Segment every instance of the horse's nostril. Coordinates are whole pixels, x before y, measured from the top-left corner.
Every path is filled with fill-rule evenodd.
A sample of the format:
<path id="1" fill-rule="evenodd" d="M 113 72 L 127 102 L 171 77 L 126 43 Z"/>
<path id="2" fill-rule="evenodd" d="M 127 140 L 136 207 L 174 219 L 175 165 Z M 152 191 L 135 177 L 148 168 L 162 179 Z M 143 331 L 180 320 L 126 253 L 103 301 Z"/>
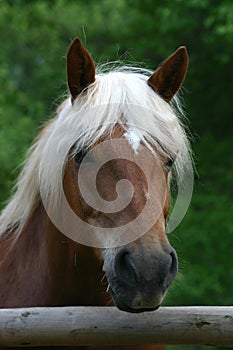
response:
<path id="1" fill-rule="evenodd" d="M 117 276 L 120 281 L 127 285 L 135 285 L 135 284 L 137 280 L 137 274 L 136 269 L 130 256 L 130 255 L 129 251 L 124 249 L 120 251 L 117 255 L 115 259 L 115 272 Z"/>
<path id="2" fill-rule="evenodd" d="M 174 250 L 170 253 L 171 258 L 172 258 L 170 270 L 170 273 L 175 277 L 177 273 L 178 269 L 178 259 L 176 254 Z"/>
<path id="3" fill-rule="evenodd" d="M 164 252 L 151 257 L 145 261 L 145 258 L 140 264 L 136 261 L 134 262 L 132 255 L 128 249 L 121 249 L 118 253 L 115 258 L 114 265 L 114 270 L 115 276 L 122 285 L 130 287 L 135 287 L 140 281 L 144 280 L 145 285 L 143 287 L 145 291 L 148 286 L 149 281 L 157 288 L 164 286 L 168 287 L 175 278 L 177 274 L 178 266 L 178 261 L 176 253 L 171 247 L 168 252 Z"/>
<path id="4" fill-rule="evenodd" d="M 178 266 L 178 261 L 177 256 L 174 250 L 172 249 L 171 248 L 170 252 L 167 252 L 160 255 L 160 257 L 158 267 L 159 276 L 160 284 L 163 285 L 167 286 L 171 284 L 171 283 L 175 278 L 177 274 Z"/>

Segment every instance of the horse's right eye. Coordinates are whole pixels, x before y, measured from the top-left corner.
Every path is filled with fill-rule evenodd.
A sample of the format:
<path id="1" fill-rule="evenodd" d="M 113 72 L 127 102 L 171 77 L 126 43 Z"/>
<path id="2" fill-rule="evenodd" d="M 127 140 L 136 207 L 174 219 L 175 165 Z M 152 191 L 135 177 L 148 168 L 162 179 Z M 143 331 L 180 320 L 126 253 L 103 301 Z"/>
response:
<path id="1" fill-rule="evenodd" d="M 74 159 L 75 165 L 80 166 L 87 152 L 85 151 L 87 150 L 82 149 L 82 150 L 77 152 L 74 156 Z"/>

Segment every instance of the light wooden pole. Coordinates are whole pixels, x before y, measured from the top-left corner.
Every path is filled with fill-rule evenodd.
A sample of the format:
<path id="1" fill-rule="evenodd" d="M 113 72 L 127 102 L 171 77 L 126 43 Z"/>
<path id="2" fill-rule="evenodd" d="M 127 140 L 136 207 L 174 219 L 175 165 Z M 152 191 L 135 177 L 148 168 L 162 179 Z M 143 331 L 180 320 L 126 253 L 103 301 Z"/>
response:
<path id="1" fill-rule="evenodd" d="M 114 307 L 62 307 L 46 308 L 7 309 L 0 309 L 0 347 L 50 346 L 118 345 L 141 344 L 180 344 L 215 345 L 229 347 L 233 347 L 233 307 L 161 307 L 158 311 L 139 314 L 130 314 L 120 311 Z"/>

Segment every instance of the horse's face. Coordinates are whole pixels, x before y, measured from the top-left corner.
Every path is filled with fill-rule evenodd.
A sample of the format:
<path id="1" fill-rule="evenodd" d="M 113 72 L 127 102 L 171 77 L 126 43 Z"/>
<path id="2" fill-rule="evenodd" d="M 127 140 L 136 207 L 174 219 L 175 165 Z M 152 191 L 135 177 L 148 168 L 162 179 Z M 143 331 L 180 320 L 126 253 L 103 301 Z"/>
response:
<path id="1" fill-rule="evenodd" d="M 109 243 L 111 247 L 120 243 L 117 239 L 118 232 L 114 228 L 127 227 L 123 239 L 124 245 L 111 248 L 101 249 L 101 256 L 103 260 L 103 269 L 107 277 L 112 297 L 119 308 L 127 311 L 136 312 L 156 309 L 161 303 L 169 286 L 176 276 L 177 272 L 177 257 L 175 252 L 168 242 L 165 230 L 165 223 L 169 208 L 168 175 L 171 161 L 167 158 L 152 155 L 143 145 L 138 144 L 136 149 L 127 139 L 127 133 L 117 125 L 111 134 L 101 141 L 111 140 L 107 150 L 113 155 L 112 160 L 107 162 L 99 169 L 96 181 L 96 188 L 101 198 L 110 204 L 118 197 L 124 202 L 127 191 L 116 193 L 117 184 L 120 180 L 125 179 L 129 180 L 133 188 L 132 198 L 124 209 L 109 213 L 104 213 L 91 207 L 84 200 L 78 184 L 78 179 L 82 157 L 80 152 L 70 158 L 68 162 L 64 180 L 64 187 L 67 198 L 72 208 L 81 219 L 92 225 L 106 228 L 109 232 Z M 85 179 L 84 190 L 86 194 L 91 186 L 92 170 L 99 161 L 101 156 L 101 148 L 92 154 L 89 161 L 83 165 L 87 175 Z M 156 220 L 151 222 L 151 215 L 144 214 L 140 224 L 135 222 L 132 226 L 124 226 L 136 220 L 146 206 L 149 197 L 155 200 L 149 210 L 156 211 Z M 132 160 L 115 157 L 118 152 L 114 143 L 117 139 L 121 144 L 121 151 L 126 154 L 131 154 Z M 140 231 L 149 224 L 150 229 L 145 233 Z M 101 242 L 103 246 L 108 246 L 108 242 Z M 143 169 L 147 169 L 146 176 Z M 141 167 L 137 166 L 139 161 Z M 98 237 L 94 238 L 98 241 Z"/>
<path id="2" fill-rule="evenodd" d="M 111 206 L 111 202 L 115 201 L 119 195 L 127 205 L 122 209 L 108 212 L 94 209 L 84 201 L 83 194 L 88 192 L 91 187 L 91 176 L 84 176 L 84 192 L 80 190 L 78 182 L 82 160 L 82 151 L 78 152 L 74 157 L 70 156 L 67 165 L 64 180 L 64 189 L 68 200 L 73 210 L 82 219 L 94 227 L 101 227 L 112 232 L 109 246 L 102 241 L 100 245 L 109 247 L 101 250 L 101 254 L 103 261 L 103 268 L 109 283 L 109 289 L 116 304 L 120 309 L 131 312 L 138 312 L 148 310 L 153 310 L 159 307 L 170 285 L 176 276 L 178 263 L 176 253 L 169 243 L 165 231 L 165 223 L 169 208 L 168 175 L 171 159 L 160 156 L 158 150 L 154 150 L 159 156 L 155 157 L 135 138 L 125 136 L 126 131 L 116 125 L 111 135 L 100 141 L 123 139 L 121 146 L 124 154 L 131 154 L 132 160 L 113 156 L 111 161 L 105 162 L 98 172 L 96 179 L 96 186 L 99 197 Z M 148 80 L 148 85 L 168 103 L 182 84 L 187 68 L 187 54 L 185 48 L 181 47 L 161 65 Z M 71 93 L 72 101 L 91 83 L 95 81 L 95 70 L 93 60 L 77 38 L 71 46 L 67 56 L 68 85 Z M 90 174 L 104 155 L 97 151 L 92 154 L 85 166 L 86 174 Z M 122 187 L 118 194 L 117 183 L 123 179 L 128 179 L 133 188 L 133 194 L 128 202 L 129 192 Z M 110 144 L 110 150 L 113 155 L 117 155 L 122 152 Z M 123 228 L 124 236 L 119 240 L 118 234 L 120 234 L 119 226 Z M 136 218 L 143 212 L 142 221 L 138 222 Z M 151 211 L 147 207 L 148 202 L 152 203 Z M 93 229 L 94 234 L 98 235 L 98 229 Z M 135 225 L 127 225 L 133 221 Z M 147 208 L 145 213 L 143 208 Z M 98 237 L 94 237 L 97 242 Z"/>

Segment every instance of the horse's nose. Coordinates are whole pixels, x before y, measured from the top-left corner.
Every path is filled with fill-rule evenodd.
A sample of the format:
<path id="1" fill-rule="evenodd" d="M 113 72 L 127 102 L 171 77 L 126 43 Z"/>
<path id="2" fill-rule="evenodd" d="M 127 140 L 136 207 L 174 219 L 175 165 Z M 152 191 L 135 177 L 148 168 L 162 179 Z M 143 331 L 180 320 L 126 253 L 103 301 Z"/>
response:
<path id="1" fill-rule="evenodd" d="M 160 280 L 160 283 L 165 286 L 163 287 L 168 287 L 176 277 L 178 270 L 178 259 L 175 250 L 171 247 L 169 248 L 171 248 L 169 252 L 162 253 L 158 261 L 158 272 Z"/>
<path id="2" fill-rule="evenodd" d="M 125 248 L 120 250 L 116 256 L 115 261 L 115 274 L 119 281 L 127 286 L 131 287 L 135 286 L 139 283 L 146 282 L 150 283 L 154 283 L 161 287 L 167 288 L 172 282 L 175 278 L 177 274 L 178 266 L 178 261 L 177 256 L 174 249 L 172 247 L 167 251 L 165 251 L 145 257 L 145 256 L 140 259 L 135 259 L 133 255 L 130 251 Z"/>
<path id="3" fill-rule="evenodd" d="M 138 278 L 138 275 L 137 270 L 132 260 L 132 258 L 130 252 L 126 249 L 121 249 L 116 256 L 115 261 L 115 272 L 118 279 L 125 284 L 128 285 L 134 286 L 137 282 Z"/>

